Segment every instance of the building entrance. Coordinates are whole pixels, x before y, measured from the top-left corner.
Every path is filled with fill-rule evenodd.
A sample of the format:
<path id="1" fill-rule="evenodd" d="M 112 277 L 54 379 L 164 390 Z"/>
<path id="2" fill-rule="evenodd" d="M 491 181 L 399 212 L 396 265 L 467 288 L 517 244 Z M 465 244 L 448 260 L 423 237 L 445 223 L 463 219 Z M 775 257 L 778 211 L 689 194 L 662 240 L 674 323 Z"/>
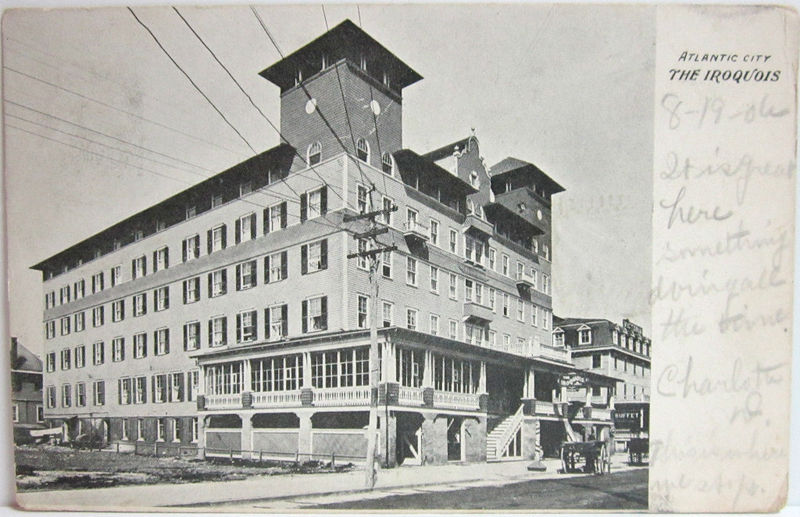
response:
<path id="1" fill-rule="evenodd" d="M 447 443 L 448 461 L 463 461 L 463 417 L 455 417 L 448 417 L 447 424 Z"/>

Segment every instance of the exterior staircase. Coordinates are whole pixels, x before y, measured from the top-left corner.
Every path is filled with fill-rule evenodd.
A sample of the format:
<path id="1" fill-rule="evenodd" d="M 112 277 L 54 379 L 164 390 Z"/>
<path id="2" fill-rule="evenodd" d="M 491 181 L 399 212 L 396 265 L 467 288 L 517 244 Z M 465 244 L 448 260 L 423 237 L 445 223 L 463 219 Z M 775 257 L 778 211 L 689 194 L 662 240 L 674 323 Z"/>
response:
<path id="1" fill-rule="evenodd" d="M 520 457 L 522 455 L 510 454 L 504 454 L 507 452 L 513 452 L 508 450 L 510 445 L 517 435 L 521 428 L 524 416 L 523 411 L 522 404 L 516 412 L 506 418 L 492 430 L 487 437 L 487 461 L 500 461 L 506 459 L 512 459 Z M 521 452 L 521 443 L 519 449 Z"/>

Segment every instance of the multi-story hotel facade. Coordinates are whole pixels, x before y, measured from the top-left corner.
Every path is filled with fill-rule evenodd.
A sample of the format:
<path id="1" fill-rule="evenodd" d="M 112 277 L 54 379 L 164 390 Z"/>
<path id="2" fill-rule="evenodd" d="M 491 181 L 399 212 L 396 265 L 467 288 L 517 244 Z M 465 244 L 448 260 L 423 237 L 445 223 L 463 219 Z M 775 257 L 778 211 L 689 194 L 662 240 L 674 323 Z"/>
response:
<path id="1" fill-rule="evenodd" d="M 651 340 L 645 336 L 641 327 L 624 318 L 621 325 L 608 320 L 581 318 L 556 318 L 553 336 L 555 345 L 568 347 L 575 366 L 617 378 L 614 416 L 615 428 L 614 440 L 617 450 L 625 450 L 631 438 L 647 438 L 649 434 L 649 412 L 651 372 L 650 360 L 652 347 Z M 604 398 L 603 388 L 595 387 L 594 392 L 595 397 Z"/>
<path id="2" fill-rule="evenodd" d="M 207 455 L 223 454 L 250 457 L 364 459 L 370 397 L 379 397 L 379 454 L 385 464 L 476 461 L 537 456 L 544 442 L 561 440 L 578 425 L 608 438 L 613 422 L 615 376 L 574 365 L 568 346 L 552 346 L 551 199 L 564 188 L 532 164 L 510 157 L 490 168 L 485 165 L 474 134 L 423 155 L 402 147 L 402 91 L 422 77 L 348 20 L 260 73 L 280 88 L 282 143 L 136 214 L 34 266 L 44 275 L 45 417 L 72 438 L 98 427 L 107 442 L 163 450 L 180 446 Z M 369 384 L 370 281 L 366 258 L 346 258 L 367 246 L 353 236 L 370 225 L 356 214 L 392 207 L 377 219 L 389 230 L 378 239 L 397 249 L 379 256 L 379 391 L 372 395 Z M 562 379 L 579 375 L 584 391 L 577 410 Z M 606 397 L 591 397 L 592 387 L 601 388 Z"/>

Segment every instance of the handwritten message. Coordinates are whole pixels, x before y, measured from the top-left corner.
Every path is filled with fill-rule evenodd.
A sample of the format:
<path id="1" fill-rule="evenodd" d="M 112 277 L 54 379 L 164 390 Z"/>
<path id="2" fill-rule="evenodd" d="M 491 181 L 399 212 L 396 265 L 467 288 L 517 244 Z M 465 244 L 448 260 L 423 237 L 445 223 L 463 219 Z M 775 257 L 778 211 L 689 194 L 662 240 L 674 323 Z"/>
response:
<path id="1" fill-rule="evenodd" d="M 794 228 L 793 219 L 796 162 L 794 152 L 796 110 L 793 81 L 797 64 L 795 32 L 783 28 L 797 25 L 792 13 L 780 8 L 707 7 L 671 6 L 658 8 L 657 28 L 654 169 L 652 321 L 653 335 L 650 508 L 659 511 L 776 511 L 785 499 L 788 458 Z"/>

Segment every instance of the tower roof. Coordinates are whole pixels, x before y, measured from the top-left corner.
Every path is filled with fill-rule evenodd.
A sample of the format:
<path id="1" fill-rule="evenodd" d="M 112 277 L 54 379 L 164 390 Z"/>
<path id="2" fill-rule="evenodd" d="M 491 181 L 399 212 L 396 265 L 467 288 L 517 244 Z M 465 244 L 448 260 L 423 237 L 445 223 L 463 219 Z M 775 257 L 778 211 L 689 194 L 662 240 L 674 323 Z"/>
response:
<path id="1" fill-rule="evenodd" d="M 564 188 L 534 164 L 512 157 L 508 157 L 491 167 L 491 175 L 492 179 L 496 178 L 515 171 L 519 171 L 530 175 L 537 181 L 542 181 L 551 193 L 556 193 L 564 191 Z"/>
<path id="2" fill-rule="evenodd" d="M 359 63 L 362 55 L 366 57 L 369 71 L 385 71 L 390 75 L 392 88 L 398 91 L 422 79 L 420 75 L 351 21 L 347 19 L 338 25 L 309 43 L 260 72 L 261 76 L 280 87 L 282 92 L 294 86 L 297 69 L 309 70 L 313 73 L 320 70 L 322 65 L 322 56 L 326 56 L 327 62 L 331 64 L 343 58 Z"/>

